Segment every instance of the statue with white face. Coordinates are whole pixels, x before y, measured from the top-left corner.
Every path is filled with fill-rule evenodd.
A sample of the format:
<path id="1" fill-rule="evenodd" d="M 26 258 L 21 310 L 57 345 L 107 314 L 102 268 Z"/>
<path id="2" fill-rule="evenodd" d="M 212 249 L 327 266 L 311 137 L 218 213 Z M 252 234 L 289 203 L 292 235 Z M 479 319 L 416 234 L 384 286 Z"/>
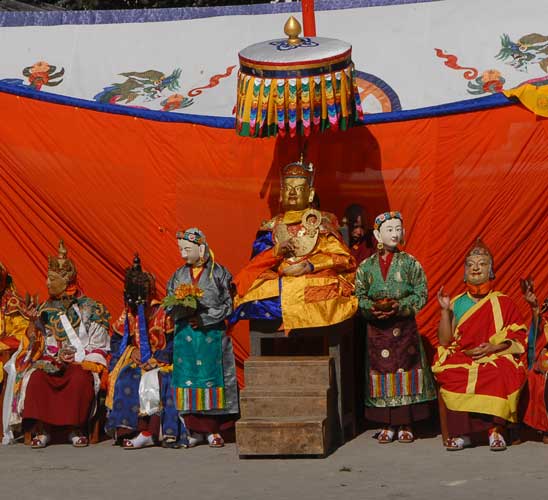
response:
<path id="1" fill-rule="evenodd" d="M 367 320 L 366 328 L 366 380 L 365 415 L 367 420 L 379 423 L 383 427 L 377 437 L 378 443 L 388 443 L 396 439 L 403 443 L 411 443 L 414 439 L 412 428 L 416 421 L 425 418 L 430 413 L 429 402 L 436 398 L 435 388 L 429 369 L 429 363 L 425 356 L 415 317 L 426 303 L 428 295 L 426 276 L 418 260 L 400 248 L 404 239 L 403 217 L 399 211 L 391 210 L 379 214 L 374 220 L 374 235 L 378 242 L 378 252 L 361 262 L 356 275 L 355 293 L 362 313 Z M 403 376 L 409 381 L 420 374 L 422 378 L 421 387 L 415 387 L 407 394 L 412 398 L 403 398 L 383 383 L 390 378 L 397 380 Z M 392 409 L 414 406 L 417 410 L 407 410 L 401 413 L 392 413 Z"/>
<path id="2" fill-rule="evenodd" d="M 204 244 L 199 244 L 191 242 L 181 237 L 177 239 L 179 249 L 182 257 L 186 262 L 189 266 L 195 267 L 203 264 L 205 255 L 206 247 Z"/>
<path id="3" fill-rule="evenodd" d="M 374 229 L 374 235 L 379 243 L 379 248 L 383 248 L 393 252 L 403 240 L 404 236 L 404 230 L 402 222 L 399 218 L 393 218 L 383 222 L 378 229 Z"/>
<path id="4" fill-rule="evenodd" d="M 471 285 L 481 285 L 489 281 L 492 271 L 492 261 L 490 256 L 486 253 L 470 255 L 465 259 L 465 282 Z"/>

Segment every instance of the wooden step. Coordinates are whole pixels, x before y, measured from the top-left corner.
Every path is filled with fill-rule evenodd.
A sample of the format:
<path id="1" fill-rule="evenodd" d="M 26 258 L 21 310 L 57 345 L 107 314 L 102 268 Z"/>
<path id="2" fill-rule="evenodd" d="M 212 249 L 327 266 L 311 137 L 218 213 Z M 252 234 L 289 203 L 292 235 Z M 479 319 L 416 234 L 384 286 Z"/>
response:
<path id="1" fill-rule="evenodd" d="M 290 418 L 252 418 L 240 419 L 236 424 L 236 440 L 240 456 L 273 455 L 326 455 L 329 450 L 329 434 L 326 418 L 292 417 Z"/>
<path id="2" fill-rule="evenodd" d="M 250 357 L 244 362 L 245 386 L 251 388 L 258 387 L 274 388 L 278 386 L 285 387 L 330 386 L 333 372 L 332 363 L 328 356 L 263 356 L 259 357 Z"/>
<path id="3" fill-rule="evenodd" d="M 240 409 L 242 418 L 289 417 L 327 417 L 329 404 L 331 392 L 329 386 L 308 386 L 303 388 L 297 387 L 279 387 L 262 390 L 255 385 L 242 390 L 240 394 Z"/>

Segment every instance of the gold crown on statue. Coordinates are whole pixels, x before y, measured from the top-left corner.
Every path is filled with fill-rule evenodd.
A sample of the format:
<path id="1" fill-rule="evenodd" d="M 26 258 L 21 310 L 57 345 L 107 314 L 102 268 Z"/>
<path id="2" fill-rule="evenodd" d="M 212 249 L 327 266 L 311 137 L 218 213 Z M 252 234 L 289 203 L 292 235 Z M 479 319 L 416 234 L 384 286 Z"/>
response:
<path id="1" fill-rule="evenodd" d="M 289 178 L 305 178 L 310 187 L 312 187 L 314 182 L 314 168 L 311 162 L 308 163 L 304 162 L 304 155 L 302 153 L 299 161 L 290 163 L 282 168 L 282 180 Z"/>
<path id="2" fill-rule="evenodd" d="M 61 239 L 59 243 L 57 256 L 48 256 L 48 272 L 54 272 L 60 275 L 65 279 L 67 283 L 72 283 L 76 278 L 77 271 L 75 266 L 71 259 L 67 257 L 67 250 L 62 239 Z"/>

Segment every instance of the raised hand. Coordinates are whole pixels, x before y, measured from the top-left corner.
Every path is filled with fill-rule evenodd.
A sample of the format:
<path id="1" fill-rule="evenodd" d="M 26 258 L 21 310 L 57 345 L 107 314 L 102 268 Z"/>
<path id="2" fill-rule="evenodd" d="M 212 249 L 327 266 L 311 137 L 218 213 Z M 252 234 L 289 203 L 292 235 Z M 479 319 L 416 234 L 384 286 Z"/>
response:
<path id="1" fill-rule="evenodd" d="M 450 310 L 451 306 L 451 302 L 450 297 L 448 294 L 444 293 L 444 288 L 442 285 L 437 293 L 437 298 L 439 303 L 442 310 Z"/>
<path id="2" fill-rule="evenodd" d="M 141 354 L 139 349 L 134 349 L 131 354 L 130 357 L 133 362 L 139 365 L 140 365 L 141 361 Z"/>
<path id="3" fill-rule="evenodd" d="M 294 255 L 295 249 L 293 241 L 289 239 L 282 242 L 278 245 L 278 254 L 287 257 Z"/>
<path id="4" fill-rule="evenodd" d="M 531 308 L 532 309 L 538 309 L 539 305 L 538 304 L 538 300 L 536 296 L 536 295 L 531 288 L 529 288 L 524 292 L 523 297 L 524 299 Z"/>

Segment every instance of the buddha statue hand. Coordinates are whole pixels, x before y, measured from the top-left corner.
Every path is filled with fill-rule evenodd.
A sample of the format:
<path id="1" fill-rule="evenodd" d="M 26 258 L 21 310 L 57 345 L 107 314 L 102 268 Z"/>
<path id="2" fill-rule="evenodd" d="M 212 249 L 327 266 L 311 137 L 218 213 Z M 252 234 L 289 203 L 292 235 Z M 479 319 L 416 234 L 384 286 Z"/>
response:
<path id="1" fill-rule="evenodd" d="M 284 276 L 291 276 L 296 277 L 312 273 L 313 269 L 312 265 L 306 260 L 302 261 L 284 268 L 282 272 Z"/>
<path id="2" fill-rule="evenodd" d="M 294 241 L 291 239 L 287 239 L 287 240 L 280 242 L 278 246 L 277 251 L 278 255 L 287 258 L 293 257 L 295 254 L 295 250 Z"/>

